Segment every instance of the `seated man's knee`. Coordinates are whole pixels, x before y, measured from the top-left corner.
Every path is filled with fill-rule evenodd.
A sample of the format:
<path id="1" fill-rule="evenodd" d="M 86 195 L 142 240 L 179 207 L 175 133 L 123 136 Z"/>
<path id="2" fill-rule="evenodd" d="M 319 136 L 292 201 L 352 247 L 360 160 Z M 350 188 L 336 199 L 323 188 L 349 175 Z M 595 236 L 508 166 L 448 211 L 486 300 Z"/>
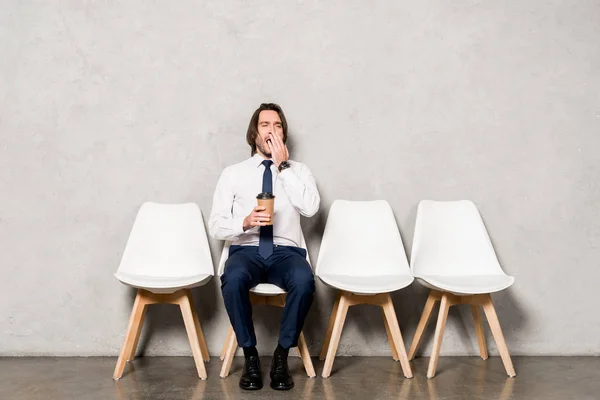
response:
<path id="1" fill-rule="evenodd" d="M 250 274 L 243 268 L 239 268 L 233 267 L 231 268 L 226 268 L 224 273 L 221 277 L 221 287 L 223 292 L 232 291 L 238 291 L 247 287 L 251 280 Z"/>
<path id="2" fill-rule="evenodd" d="M 313 294 L 315 291 L 315 280 L 311 270 L 309 268 L 305 269 L 299 269 L 292 275 L 290 285 L 292 290 L 305 294 Z"/>

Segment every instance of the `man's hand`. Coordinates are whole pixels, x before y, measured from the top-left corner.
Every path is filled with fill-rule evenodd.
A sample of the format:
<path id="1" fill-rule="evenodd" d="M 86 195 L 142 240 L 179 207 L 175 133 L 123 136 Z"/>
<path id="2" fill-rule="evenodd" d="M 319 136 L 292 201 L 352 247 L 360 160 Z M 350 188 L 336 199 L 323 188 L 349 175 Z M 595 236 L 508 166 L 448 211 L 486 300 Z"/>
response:
<path id="1" fill-rule="evenodd" d="M 270 136 L 267 140 L 267 142 L 271 151 L 272 158 L 275 165 L 278 168 L 282 161 L 287 161 L 289 157 L 288 149 L 287 148 L 283 141 L 278 134 L 270 134 Z"/>
<path id="2" fill-rule="evenodd" d="M 243 224 L 243 230 L 246 231 L 251 228 L 257 226 L 266 226 L 266 222 L 270 221 L 272 215 L 262 212 L 262 211 L 266 210 L 266 207 L 260 206 L 256 206 L 252 212 L 244 219 Z"/>

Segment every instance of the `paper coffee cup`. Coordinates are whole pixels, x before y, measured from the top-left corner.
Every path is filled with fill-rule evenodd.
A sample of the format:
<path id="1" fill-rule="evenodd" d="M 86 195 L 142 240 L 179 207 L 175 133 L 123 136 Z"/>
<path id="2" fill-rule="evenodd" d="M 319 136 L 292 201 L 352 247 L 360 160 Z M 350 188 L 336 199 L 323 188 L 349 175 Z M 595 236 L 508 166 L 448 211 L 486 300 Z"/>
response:
<path id="1" fill-rule="evenodd" d="M 266 207 L 265 208 L 264 212 L 270 215 L 270 220 L 265 225 L 273 225 L 274 209 L 274 203 L 275 197 L 272 193 L 268 192 L 264 192 L 257 195 L 257 200 L 258 206 Z"/>

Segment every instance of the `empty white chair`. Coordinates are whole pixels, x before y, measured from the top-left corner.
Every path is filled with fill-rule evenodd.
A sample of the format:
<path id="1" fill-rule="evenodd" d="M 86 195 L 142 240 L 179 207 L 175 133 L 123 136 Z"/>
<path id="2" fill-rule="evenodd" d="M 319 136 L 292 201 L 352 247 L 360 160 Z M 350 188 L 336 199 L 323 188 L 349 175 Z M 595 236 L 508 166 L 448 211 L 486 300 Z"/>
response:
<path id="1" fill-rule="evenodd" d="M 339 290 L 330 319 L 328 328 L 319 359 L 326 361 L 322 375 L 325 379 L 330 375 L 348 308 L 357 304 L 371 304 L 380 306 L 383 310 L 384 322 L 394 360 L 400 360 L 403 372 L 407 378 L 411 378 L 412 374 L 390 293 L 409 286 L 413 280 L 399 231 L 390 205 L 385 200 L 371 201 L 352 201 L 336 200 L 331 206 L 317 263 L 316 274 L 326 285 Z"/>
<path id="2" fill-rule="evenodd" d="M 505 274 L 500 265 L 481 217 L 474 203 L 470 201 L 454 201 L 442 202 L 426 200 L 419 202 L 411 258 L 411 269 L 416 279 L 431 290 L 409 351 L 409 359 L 413 359 L 436 302 L 441 301 L 432 353 L 427 374 L 428 378 L 434 378 L 449 307 L 456 304 L 471 304 L 480 351 L 480 355 L 484 360 L 488 357 L 479 306 L 484 310 L 508 375 L 512 377 L 515 373 L 490 294 L 507 288 L 513 284 L 514 278 Z"/>
<path id="3" fill-rule="evenodd" d="M 125 338 L 114 373 L 114 379 L 121 378 L 126 362 L 134 358 L 141 331 L 147 305 L 158 303 L 176 304 L 180 306 L 199 377 L 203 379 L 208 378 L 203 361 L 209 361 L 208 350 L 192 300 L 190 288 L 203 285 L 210 280 L 214 273 L 209 246 L 201 212 L 195 203 L 179 204 L 162 204 L 147 202 L 141 206 L 134 223 L 118 270 L 114 275 L 124 284 L 138 289 Z"/>
<path id="4" fill-rule="evenodd" d="M 281 307 L 285 307 L 286 292 L 278 286 L 268 283 L 261 283 L 250 290 L 250 298 L 251 304 L 255 305 L 260 304 Z M 223 362 L 220 375 L 223 379 L 229 375 L 230 370 L 233 359 L 238 348 L 238 343 L 231 324 L 220 356 L 220 358 Z M 314 368 L 303 333 L 302 331 L 299 336 L 297 351 L 303 362 L 307 375 L 312 378 L 316 376 Z M 226 240 L 222 253 L 218 269 L 219 278 L 224 273 L 225 265 L 228 258 L 231 242 Z M 300 248 L 307 250 L 306 260 L 310 263 L 308 252 L 304 237 L 302 235 Z"/>

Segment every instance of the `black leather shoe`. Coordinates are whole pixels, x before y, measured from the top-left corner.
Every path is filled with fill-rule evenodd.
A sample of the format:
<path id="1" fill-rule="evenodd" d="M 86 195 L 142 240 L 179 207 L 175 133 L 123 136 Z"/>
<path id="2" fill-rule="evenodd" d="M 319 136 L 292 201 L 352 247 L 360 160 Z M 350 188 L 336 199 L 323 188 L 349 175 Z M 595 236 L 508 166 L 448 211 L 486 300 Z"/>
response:
<path id="1" fill-rule="evenodd" d="M 272 361 L 270 373 L 271 382 L 270 385 L 272 389 L 279 390 L 289 390 L 294 387 L 294 383 L 292 378 L 289 373 L 288 365 L 287 361 L 287 357 L 279 354 L 275 354 Z"/>
<path id="2" fill-rule="evenodd" d="M 258 356 L 250 356 L 245 358 L 244 370 L 239 382 L 239 387 L 245 390 L 258 390 L 262 388 L 263 384 L 260 365 L 260 361 Z"/>

